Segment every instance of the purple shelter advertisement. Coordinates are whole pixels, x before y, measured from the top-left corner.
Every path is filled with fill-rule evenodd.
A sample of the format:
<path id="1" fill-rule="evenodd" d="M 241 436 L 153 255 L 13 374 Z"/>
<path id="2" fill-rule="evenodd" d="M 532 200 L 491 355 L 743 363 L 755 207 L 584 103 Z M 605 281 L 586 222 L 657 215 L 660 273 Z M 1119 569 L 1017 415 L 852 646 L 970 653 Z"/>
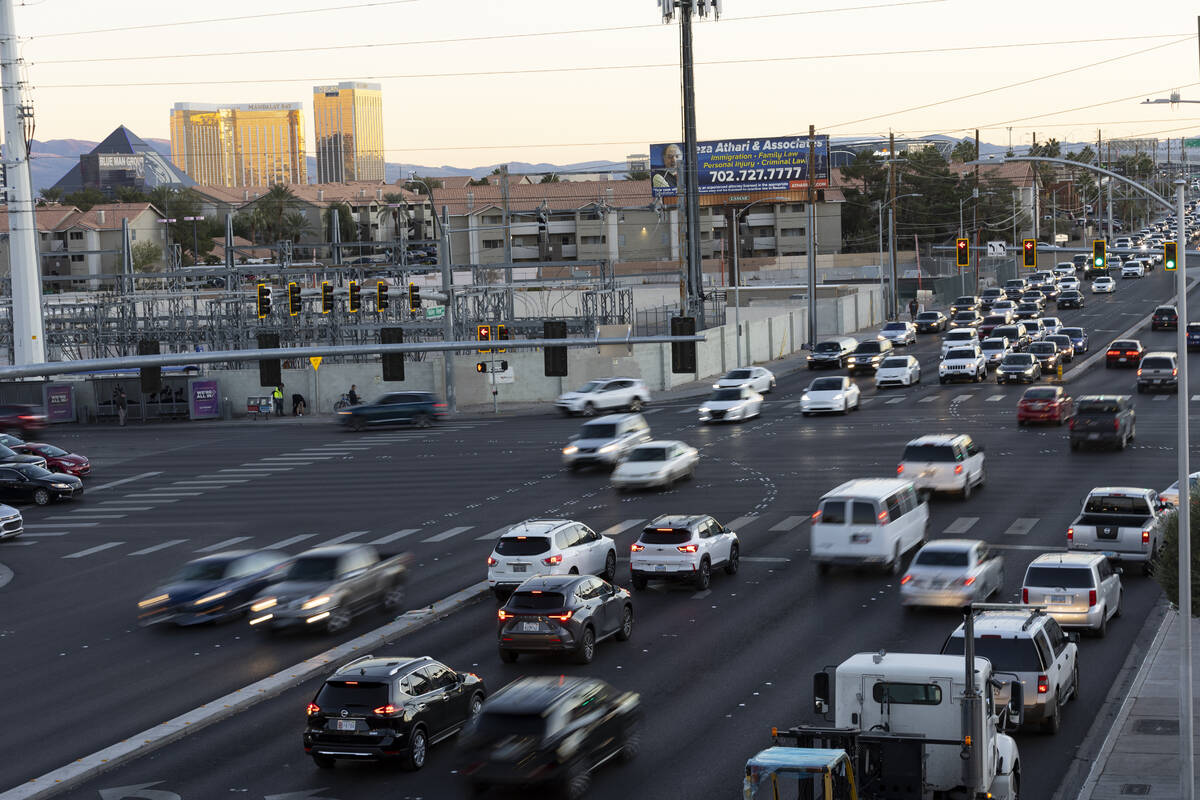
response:
<path id="1" fill-rule="evenodd" d="M 74 387 L 69 384 L 46 384 L 43 389 L 44 406 L 48 423 L 74 422 L 76 418 L 74 395 Z"/>
<path id="2" fill-rule="evenodd" d="M 220 405 L 218 381 L 210 379 L 189 379 L 190 419 L 213 419 L 220 417 Z"/>

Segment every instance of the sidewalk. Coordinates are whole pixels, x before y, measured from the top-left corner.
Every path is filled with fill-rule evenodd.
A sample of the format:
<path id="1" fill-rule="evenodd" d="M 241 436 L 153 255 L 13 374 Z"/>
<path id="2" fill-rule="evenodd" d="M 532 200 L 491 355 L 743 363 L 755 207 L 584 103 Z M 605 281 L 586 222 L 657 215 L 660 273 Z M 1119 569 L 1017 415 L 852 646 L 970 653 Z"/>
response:
<path id="1" fill-rule="evenodd" d="M 1156 798 L 1179 798 L 1179 690 L 1180 668 L 1179 615 L 1172 610 L 1167 610 L 1123 701 L 1078 796 L 1078 800 L 1121 800 L 1133 796 Z M 1194 648 L 1192 662 L 1194 681 L 1200 674 L 1200 620 L 1190 620 Z M 1193 711 L 1194 729 L 1200 730 L 1200 716 Z"/>

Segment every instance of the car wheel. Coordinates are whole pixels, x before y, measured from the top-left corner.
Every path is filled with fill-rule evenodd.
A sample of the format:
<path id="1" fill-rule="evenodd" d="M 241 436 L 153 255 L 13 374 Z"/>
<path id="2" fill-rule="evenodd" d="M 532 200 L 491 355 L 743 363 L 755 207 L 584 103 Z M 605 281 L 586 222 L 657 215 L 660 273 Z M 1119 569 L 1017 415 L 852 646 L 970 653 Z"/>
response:
<path id="1" fill-rule="evenodd" d="M 894 549 L 893 556 L 887 567 L 888 574 L 895 575 L 899 574 L 902 568 L 902 557 L 898 543 Z"/>
<path id="2" fill-rule="evenodd" d="M 575 659 L 576 663 L 585 665 L 590 664 L 594 657 L 595 643 L 595 633 L 590 626 L 584 629 L 575 653 Z"/>
<path id="3" fill-rule="evenodd" d="M 629 404 L 629 408 L 630 412 L 636 413 L 641 411 L 643 407 L 643 402 L 639 397 L 634 397 Z"/>
<path id="4" fill-rule="evenodd" d="M 1053 708 L 1054 712 L 1051 717 L 1043 721 L 1042 726 L 1043 732 L 1050 735 L 1057 735 L 1061 729 L 1061 707 L 1058 701 L 1057 691 L 1054 698 Z"/>
<path id="5" fill-rule="evenodd" d="M 965 479 L 961 492 L 961 496 L 964 501 L 968 500 L 971 496 L 973 488 L 969 475 Z"/>
<path id="6" fill-rule="evenodd" d="M 348 628 L 351 622 L 352 618 L 351 612 L 345 608 L 336 608 L 328 613 L 330 614 L 326 621 L 325 629 L 326 633 L 333 635 L 338 633 Z"/>
<path id="7" fill-rule="evenodd" d="M 313 754 L 312 757 L 313 763 L 319 768 L 325 770 L 331 770 L 335 768 L 335 759 L 328 756 L 317 754 Z"/>
<path id="8" fill-rule="evenodd" d="M 645 589 L 648 584 L 648 579 L 644 576 L 636 574 L 632 576 L 631 581 L 632 588 L 639 591 Z"/>
<path id="9" fill-rule="evenodd" d="M 707 557 L 703 557 L 694 576 L 694 585 L 697 590 L 702 591 L 708 589 L 711 581 L 711 566 Z"/>
<path id="10" fill-rule="evenodd" d="M 630 639 L 632 631 L 634 619 L 632 606 L 626 604 L 622 613 L 621 624 L 616 634 L 616 640 L 624 642 Z"/>
<path id="11" fill-rule="evenodd" d="M 773 391 L 776 387 L 776 380 L 772 378 L 770 381 L 769 385 L 768 392 Z"/>
<path id="12" fill-rule="evenodd" d="M 614 550 L 609 552 L 606 558 L 604 570 L 602 576 L 607 582 L 612 583 L 615 581 L 616 571 L 616 558 Z"/>
<path id="13" fill-rule="evenodd" d="M 804 417 L 809 417 L 811 412 L 806 411 L 802 411 L 802 416 Z"/>
<path id="14" fill-rule="evenodd" d="M 1132 441 L 1136 438 L 1136 425 L 1132 425 L 1130 429 L 1129 436 L 1129 440 Z"/>
<path id="15" fill-rule="evenodd" d="M 366 427 L 366 421 L 360 415 L 356 415 L 353 420 L 350 427 L 357 432 L 362 432 Z"/>
<path id="16" fill-rule="evenodd" d="M 1105 638 L 1107 634 L 1107 609 L 1101 616 L 1101 620 L 1095 632 L 1097 638 Z"/>
<path id="17" fill-rule="evenodd" d="M 405 586 L 398 582 L 387 589 L 384 594 L 382 600 L 382 605 L 385 613 L 390 613 L 398 610 L 403 607 L 405 596 Z"/>
<path id="18" fill-rule="evenodd" d="M 640 753 L 641 735 L 641 723 L 635 720 L 630 722 L 624 727 L 622 735 L 622 745 L 620 753 L 621 760 L 627 762 L 633 760 Z"/>
<path id="19" fill-rule="evenodd" d="M 1024 427 L 1026 424 L 1026 420 L 1022 419 L 1023 418 L 1018 418 L 1017 423 L 1019 427 Z"/>
<path id="20" fill-rule="evenodd" d="M 475 718 L 480 714 L 484 701 L 484 697 L 482 693 L 476 692 L 472 697 L 468 707 L 469 718 Z"/>
<path id="21" fill-rule="evenodd" d="M 591 774 L 581 760 L 577 759 L 567 766 L 560 795 L 568 800 L 579 800 L 587 795 L 590 789 L 591 781 Z"/>
<path id="22" fill-rule="evenodd" d="M 1077 440 L 1072 439 L 1070 442 L 1070 448 L 1073 452 L 1079 450 L 1080 444 Z"/>
<path id="23" fill-rule="evenodd" d="M 724 568 L 726 575 L 733 575 L 737 573 L 740 565 L 740 559 L 739 548 L 737 544 L 732 544 L 729 559 Z"/>
<path id="24" fill-rule="evenodd" d="M 843 415 L 848 414 L 849 408 L 848 400 L 843 399 L 842 403 L 842 407 L 839 413 Z"/>
<path id="25" fill-rule="evenodd" d="M 939 383 L 943 385 L 945 385 L 947 381 L 944 377 L 939 377 Z"/>
<path id="26" fill-rule="evenodd" d="M 1119 618 L 1122 614 L 1120 602 L 1123 596 L 1119 592 L 1113 614 L 1113 618 Z"/>
<path id="27" fill-rule="evenodd" d="M 33 497 L 34 502 L 38 505 L 41 506 L 47 505 L 50 501 L 51 497 L 49 491 L 43 488 L 39 488 L 34 492 Z"/>
<path id="28" fill-rule="evenodd" d="M 568 574 L 573 575 L 578 575 L 579 571 L 577 567 L 572 566 L 569 570 Z"/>
<path id="29" fill-rule="evenodd" d="M 1118 443 L 1118 450 L 1126 450 L 1128 443 L 1128 433 L 1124 433 Z"/>
<path id="30" fill-rule="evenodd" d="M 413 425 L 418 428 L 429 428 L 432 424 L 432 419 L 428 414 L 420 413 L 413 418 Z"/>
<path id="31" fill-rule="evenodd" d="M 588 402 L 584 404 L 581 410 L 582 416 L 593 416 L 596 414 L 596 410 L 595 406 L 592 402 Z"/>
<path id="32" fill-rule="evenodd" d="M 401 763 L 404 769 L 408 771 L 419 771 L 425 764 L 427 753 L 427 738 L 424 728 L 417 726 L 410 735 L 409 748 Z"/>
<path id="33" fill-rule="evenodd" d="M 503 648 L 498 651 L 501 661 L 509 664 L 514 663 L 518 660 L 519 654 L 515 651 Z"/>

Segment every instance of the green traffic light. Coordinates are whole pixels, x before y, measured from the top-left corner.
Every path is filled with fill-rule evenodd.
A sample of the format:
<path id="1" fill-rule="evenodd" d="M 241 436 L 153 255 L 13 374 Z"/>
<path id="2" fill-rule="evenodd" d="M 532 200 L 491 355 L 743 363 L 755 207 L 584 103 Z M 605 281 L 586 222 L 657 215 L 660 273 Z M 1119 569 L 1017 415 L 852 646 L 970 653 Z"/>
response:
<path id="1" fill-rule="evenodd" d="M 1102 258 L 1096 258 L 1094 264 L 1097 267 L 1102 267 L 1104 264 L 1104 259 Z"/>

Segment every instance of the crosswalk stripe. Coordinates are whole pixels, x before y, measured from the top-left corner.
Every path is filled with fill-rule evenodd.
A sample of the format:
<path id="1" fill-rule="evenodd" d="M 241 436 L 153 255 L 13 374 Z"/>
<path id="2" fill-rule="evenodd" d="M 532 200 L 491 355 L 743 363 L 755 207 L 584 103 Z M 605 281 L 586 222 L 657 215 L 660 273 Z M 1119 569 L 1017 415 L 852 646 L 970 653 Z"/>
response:
<path id="1" fill-rule="evenodd" d="M 660 406 L 659 408 L 644 409 L 640 412 L 644 415 L 649 415 L 657 413 L 663 410 Z"/>
<path id="2" fill-rule="evenodd" d="M 11 539 L 7 539 L 3 540 L 0 540 L 0 546 L 8 547 L 11 546 L 31 546 L 38 543 L 35 541 L 27 541 Z"/>
<path id="3" fill-rule="evenodd" d="M 503 534 L 509 530 L 510 526 L 505 526 L 483 535 L 476 538 L 476 541 L 481 541 L 492 540 L 500 538 Z"/>
<path id="4" fill-rule="evenodd" d="M 28 532 L 22 533 L 23 537 L 49 537 L 64 536 L 70 533 L 66 531 L 57 531 L 53 532 L 38 532 L 32 533 Z"/>
<path id="5" fill-rule="evenodd" d="M 461 526 L 459 527 L 453 527 L 447 530 L 429 537 L 422 540 L 423 543 L 441 542 L 449 539 L 461 533 L 471 530 L 474 526 Z"/>
<path id="6" fill-rule="evenodd" d="M 790 516 L 768 529 L 771 531 L 790 531 L 809 518 L 806 516 Z"/>
<path id="7" fill-rule="evenodd" d="M 1169 395 L 1161 394 L 1159 395 L 1155 395 L 1152 399 L 1155 401 L 1166 401 Z"/>
<path id="8" fill-rule="evenodd" d="M 310 465 L 314 462 L 312 460 L 290 459 L 267 459 L 265 458 L 261 460 L 269 467 L 278 467 L 286 465 L 289 467 Z"/>
<path id="9" fill-rule="evenodd" d="M 249 482 L 249 479 L 241 478 L 227 477 L 223 478 L 200 479 L 196 480 L 176 481 L 173 485 L 183 488 L 196 487 L 208 489 L 209 488 L 221 488 L 228 484 Z"/>
<path id="10" fill-rule="evenodd" d="M 998 543 L 998 544 L 988 543 L 989 549 L 1048 552 L 1064 552 L 1068 549 L 1062 546 L 1040 545 L 1027 545 Z"/>
<path id="11" fill-rule="evenodd" d="M 796 401 L 785 404 L 785 408 L 790 409 L 795 409 L 799 408 L 803 405 L 803 401 Z"/>
<path id="12" fill-rule="evenodd" d="M 1198 395 L 1194 395 L 1191 397 L 1191 401 L 1194 402 L 1200 401 L 1200 394 L 1196 394 Z"/>
<path id="13" fill-rule="evenodd" d="M 614 537 L 642 523 L 643 519 L 628 519 L 613 525 L 600 532 L 602 536 Z"/>
<path id="14" fill-rule="evenodd" d="M 979 517 L 957 517 L 944 531 L 945 534 L 956 535 L 966 533 L 979 521 Z"/>
<path id="15" fill-rule="evenodd" d="M 381 545 L 389 543 L 416 533 L 420 529 L 403 529 L 379 538 L 370 542 L 371 545 Z"/>
<path id="16" fill-rule="evenodd" d="M 101 505 L 112 505 L 117 507 L 111 508 L 106 508 L 101 510 L 115 512 L 142 511 L 151 510 L 155 507 L 151 505 L 132 505 L 127 501 L 120 500 L 118 501 L 102 501 Z M 87 510 L 81 508 L 80 512 L 86 513 Z"/>
<path id="17" fill-rule="evenodd" d="M 269 457 L 264 457 L 259 460 L 262 462 L 300 462 L 314 460 L 312 459 L 320 460 L 332 458 L 334 456 L 321 454 L 297 454 L 288 456 L 289 455 Z"/>
<path id="18" fill-rule="evenodd" d="M 119 541 L 115 542 L 109 542 L 92 547 L 78 552 L 63 556 L 64 560 L 68 558 L 73 559 L 83 557 L 116 547 L 123 545 L 125 543 Z"/>
<path id="19" fill-rule="evenodd" d="M 123 495 L 127 498 L 154 498 L 166 496 L 199 496 L 203 494 L 203 491 L 192 491 L 185 489 L 177 489 L 166 488 L 150 490 L 144 493 L 130 494 Z"/>
<path id="20" fill-rule="evenodd" d="M 963 393 L 955 396 L 951 399 L 951 403 L 955 403 L 962 402 L 968 400 L 974 396 L 974 393 Z"/>
<path id="21" fill-rule="evenodd" d="M 886 401 L 886 404 L 896 404 L 904 402 L 907 398 L 903 396 L 895 397 Z"/>
<path id="22" fill-rule="evenodd" d="M 252 537 L 242 536 L 230 538 L 217 543 L 196 549 L 194 552 L 202 553 L 216 552 L 248 540 Z"/>
<path id="23" fill-rule="evenodd" d="M 52 524 L 30 523 L 26 523 L 23 527 L 27 530 L 49 529 L 95 527 L 101 523 L 95 522 L 76 522 L 74 523 L 56 523 Z"/>
<path id="24" fill-rule="evenodd" d="M 1002 394 L 997 394 L 999 395 L 994 395 L 986 398 L 986 402 L 997 402 L 1001 401 L 1005 399 L 1006 395 Z"/>
<path id="25" fill-rule="evenodd" d="M 186 538 L 166 541 L 129 553 L 130 556 L 137 556 L 144 555 L 159 551 L 188 541 Z"/>
<path id="26" fill-rule="evenodd" d="M 120 513 L 103 513 L 92 512 L 85 513 L 80 516 L 73 516 L 72 514 L 64 515 L 55 515 L 46 518 L 49 520 L 93 519 L 117 519 L 124 518 L 128 514 Z M 72 512 L 73 514 L 78 512 Z"/>
<path id="27" fill-rule="evenodd" d="M 759 515 L 755 513 L 744 515 L 733 520 L 726 526 L 735 532 L 758 519 Z"/>
<path id="28" fill-rule="evenodd" d="M 686 415 L 696 413 L 696 408 L 692 407 L 686 407 L 677 413 L 681 415 Z"/>
<path id="29" fill-rule="evenodd" d="M 874 402 L 878 398 L 872 397 L 868 397 L 862 398 L 860 396 L 859 405 L 866 404 Z"/>
<path id="30" fill-rule="evenodd" d="M 918 401 L 920 403 L 931 403 L 937 400 L 937 395 L 932 395 L 924 398 Z"/>
<path id="31" fill-rule="evenodd" d="M 287 538 L 267 546 L 267 549 L 281 549 L 308 539 L 312 538 L 317 534 L 303 534 Z"/>
<path id="32" fill-rule="evenodd" d="M 1004 533 L 1008 535 L 1027 535 L 1038 523 L 1040 518 L 1019 518 L 1014 521 Z"/>
<path id="33" fill-rule="evenodd" d="M 791 558 L 785 557 L 747 556 L 746 556 L 741 556 L 740 560 L 745 562 L 766 563 L 785 563 L 790 562 Z"/>
<path id="34" fill-rule="evenodd" d="M 319 543 L 321 546 L 339 544 L 369 532 L 368 530 L 355 530 L 342 535 L 334 537 L 328 540 Z"/>

